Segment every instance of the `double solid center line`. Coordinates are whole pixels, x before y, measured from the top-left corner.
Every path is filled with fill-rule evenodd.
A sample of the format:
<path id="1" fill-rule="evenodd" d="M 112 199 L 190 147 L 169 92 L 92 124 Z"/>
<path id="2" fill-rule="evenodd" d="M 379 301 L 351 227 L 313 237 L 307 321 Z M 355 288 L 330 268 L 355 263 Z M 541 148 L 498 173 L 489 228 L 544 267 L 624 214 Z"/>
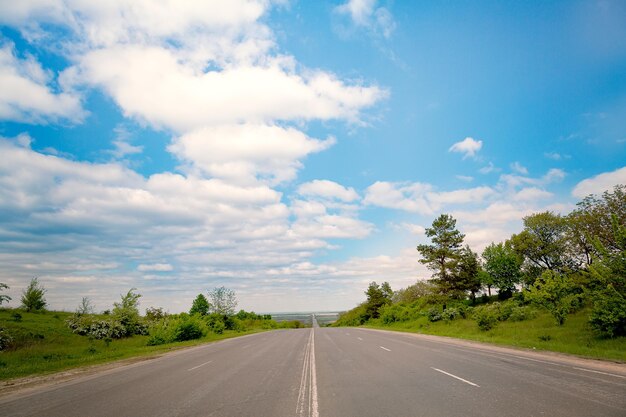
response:
<path id="1" fill-rule="evenodd" d="M 314 337 L 314 329 L 311 328 L 309 339 L 306 345 L 303 364 L 301 380 L 296 410 L 296 417 L 319 417 L 318 406 L 317 388 Z"/>

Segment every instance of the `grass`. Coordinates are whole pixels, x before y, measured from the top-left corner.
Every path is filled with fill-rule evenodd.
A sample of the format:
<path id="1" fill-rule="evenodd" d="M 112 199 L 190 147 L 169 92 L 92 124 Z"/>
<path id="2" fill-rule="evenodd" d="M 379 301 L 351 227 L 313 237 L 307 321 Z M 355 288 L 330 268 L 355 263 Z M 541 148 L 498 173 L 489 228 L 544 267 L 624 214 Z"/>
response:
<path id="1" fill-rule="evenodd" d="M 7 380 L 26 376 L 47 374 L 78 367 L 104 363 L 134 357 L 148 356 L 180 348 L 244 335 L 264 331 L 259 328 L 242 332 L 226 331 L 221 335 L 210 333 L 201 339 L 191 341 L 171 343 L 158 346 L 146 346 L 148 336 L 134 336 L 129 338 L 114 340 L 107 344 L 104 340 L 91 340 L 87 337 L 73 334 L 64 322 L 73 313 L 61 312 L 29 313 L 4 308 L 0 313 L 0 328 L 5 328 L 13 338 L 17 348 L 0 352 L 0 380 Z M 20 321 L 15 321 L 13 313 L 19 313 L 22 317 Z"/>
<path id="2" fill-rule="evenodd" d="M 488 331 L 481 331 L 474 320 L 468 319 L 459 319 L 448 321 L 429 322 L 425 316 L 412 321 L 391 323 L 391 325 L 385 325 L 375 320 L 364 327 L 454 337 L 502 345 L 572 354 L 592 358 L 613 360 L 626 362 L 626 336 L 613 339 L 602 339 L 597 337 L 588 326 L 589 309 L 584 309 L 576 313 L 569 315 L 563 326 L 558 326 L 551 315 L 544 311 L 539 312 L 535 318 L 523 321 L 514 322 L 510 321 L 499 322 L 494 328 Z"/>

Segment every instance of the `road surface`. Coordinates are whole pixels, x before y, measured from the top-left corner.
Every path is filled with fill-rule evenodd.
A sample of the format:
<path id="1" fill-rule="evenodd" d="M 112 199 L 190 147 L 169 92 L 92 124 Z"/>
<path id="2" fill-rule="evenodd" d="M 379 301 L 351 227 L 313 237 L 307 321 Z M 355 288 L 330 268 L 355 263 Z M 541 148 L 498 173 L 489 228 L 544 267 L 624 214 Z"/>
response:
<path id="1" fill-rule="evenodd" d="M 430 337 L 352 328 L 316 328 L 282 330 L 241 337 L 173 353 L 153 360 L 142 362 L 25 393 L 13 393 L 0 399 L 0 416 L 72 417 L 127 416 L 145 417 L 176 416 L 326 417 L 437 416 L 626 416 L 626 366 L 565 359 L 552 355 L 544 355 Z"/>

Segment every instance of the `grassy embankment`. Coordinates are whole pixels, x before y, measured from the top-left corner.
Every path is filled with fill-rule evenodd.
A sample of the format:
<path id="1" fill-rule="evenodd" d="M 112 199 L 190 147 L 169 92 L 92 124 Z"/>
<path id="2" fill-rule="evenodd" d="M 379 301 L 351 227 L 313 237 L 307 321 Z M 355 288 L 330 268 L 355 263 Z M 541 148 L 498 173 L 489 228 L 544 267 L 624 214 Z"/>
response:
<path id="1" fill-rule="evenodd" d="M 108 341 L 92 339 L 72 333 L 64 321 L 74 313 L 62 312 L 29 313 L 18 310 L 0 309 L 0 327 L 6 329 L 13 339 L 12 348 L 0 352 L 0 380 L 4 380 L 33 375 L 47 374 L 82 366 L 98 364 L 134 357 L 148 356 L 180 348 L 269 330 L 258 326 L 239 332 L 227 330 L 222 334 L 209 333 L 200 339 L 154 346 L 147 346 L 148 336 L 136 336 Z M 13 316 L 14 313 L 19 313 L 22 318 L 17 322 Z"/>
<path id="2" fill-rule="evenodd" d="M 564 353 L 599 359 L 605 359 L 626 362 L 626 337 L 619 337 L 611 339 L 598 337 L 589 326 L 589 308 L 584 308 L 579 311 L 568 315 L 565 323 L 561 326 L 557 325 L 554 319 L 547 311 L 540 309 L 535 310 L 532 318 L 521 321 L 513 321 L 509 320 L 497 322 L 492 329 L 485 331 L 480 329 L 474 318 L 457 318 L 453 320 L 443 320 L 431 322 L 426 314 L 403 321 L 397 321 L 386 324 L 380 319 L 370 320 L 363 327 L 452 337 L 509 346 Z"/>

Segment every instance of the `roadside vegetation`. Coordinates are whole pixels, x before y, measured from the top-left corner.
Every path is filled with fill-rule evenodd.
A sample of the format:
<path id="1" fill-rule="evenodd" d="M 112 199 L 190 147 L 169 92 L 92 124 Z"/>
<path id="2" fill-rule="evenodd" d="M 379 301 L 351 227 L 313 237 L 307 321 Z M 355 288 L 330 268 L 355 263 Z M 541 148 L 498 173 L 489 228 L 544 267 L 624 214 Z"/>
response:
<path id="1" fill-rule="evenodd" d="M 589 196 L 579 203 L 576 209 L 564 216 L 550 212 L 532 214 L 523 219 L 524 229 L 504 242 L 494 243 L 485 248 L 480 256 L 464 243 L 464 236 L 456 227 L 456 220 L 448 214 L 441 214 L 425 232 L 431 243 L 416 246 L 421 260 L 433 273 L 429 280 L 421 280 L 406 288 L 393 292 L 388 283 L 371 282 L 365 292 L 366 301 L 340 316 L 334 326 L 365 326 L 464 338 L 523 347 L 550 350 L 593 357 L 626 361 L 626 185 L 618 185 L 610 192 L 605 192 L 601 197 Z"/>
<path id="2" fill-rule="evenodd" d="M 46 311 L 45 288 L 34 278 L 21 297 L 22 305 L 18 309 L 0 308 L 0 380 L 4 380 L 32 375 L 50 373 L 80 366 L 98 364 L 115 360 L 155 354 L 182 347 L 219 340 L 272 329 L 306 327 L 300 321 L 275 322 L 270 315 L 260 315 L 242 310 L 236 311 L 237 301 L 234 291 L 223 287 L 215 288 L 206 295 L 200 293 L 194 301 L 189 313 L 169 314 L 161 308 L 155 307 L 146 308 L 144 316 L 140 314 L 139 303 L 141 296 L 134 288 L 123 294 L 110 310 L 95 315 L 91 300 L 84 296 L 74 313 Z M 10 300 L 0 294 L 0 304 Z M 6 285 L 1 285 L 0 289 L 6 289 Z"/>

